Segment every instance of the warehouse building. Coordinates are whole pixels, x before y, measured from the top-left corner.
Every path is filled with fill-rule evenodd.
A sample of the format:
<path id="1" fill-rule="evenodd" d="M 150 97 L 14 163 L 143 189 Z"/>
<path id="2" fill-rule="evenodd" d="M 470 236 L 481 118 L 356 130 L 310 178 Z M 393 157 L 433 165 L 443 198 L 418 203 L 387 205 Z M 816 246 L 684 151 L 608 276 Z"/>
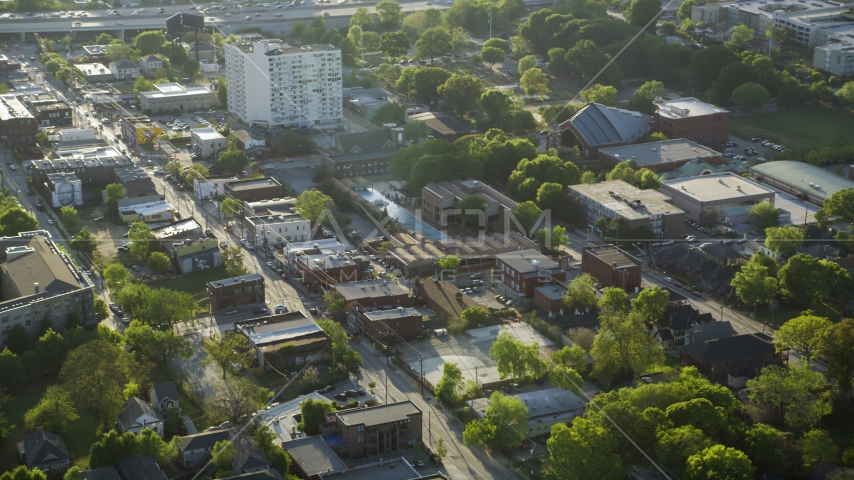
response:
<path id="1" fill-rule="evenodd" d="M 754 166 L 750 170 L 751 175 L 760 182 L 796 195 L 801 198 L 819 205 L 837 191 L 854 187 L 854 181 L 835 174 L 816 166 L 806 163 L 794 161 L 775 161 Z"/>
<path id="2" fill-rule="evenodd" d="M 720 165 L 722 161 L 721 153 L 689 140 L 680 138 L 671 140 L 610 148 L 600 149 L 598 158 L 599 162 L 612 168 L 621 162 L 631 160 L 636 164 L 636 168 L 646 168 L 656 173 L 670 172 L 693 160 L 703 161 L 712 165 Z"/>
<path id="3" fill-rule="evenodd" d="M 699 222 L 701 215 L 711 209 L 720 210 L 721 220 L 733 223 L 744 223 L 749 221 L 749 210 L 754 206 L 760 203 L 767 202 L 774 203 L 775 195 L 774 191 L 755 182 L 728 172 L 680 179 L 666 180 L 661 184 L 660 192 L 671 197 L 672 204 L 687 212 L 685 217 Z"/>

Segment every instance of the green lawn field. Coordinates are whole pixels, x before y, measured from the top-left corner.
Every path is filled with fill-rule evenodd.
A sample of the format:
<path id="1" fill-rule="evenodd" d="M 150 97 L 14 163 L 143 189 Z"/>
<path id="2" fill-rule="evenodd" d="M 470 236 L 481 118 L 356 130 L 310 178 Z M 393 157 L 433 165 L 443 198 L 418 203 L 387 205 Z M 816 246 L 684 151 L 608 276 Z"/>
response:
<path id="1" fill-rule="evenodd" d="M 166 288 L 186 292 L 195 295 L 205 292 L 208 281 L 220 280 L 228 277 L 224 266 L 215 268 L 208 269 L 183 275 L 165 280 L 161 280 L 149 283 L 149 287 L 154 288 Z"/>
<path id="2" fill-rule="evenodd" d="M 756 136 L 792 148 L 810 146 L 830 142 L 842 136 L 849 138 L 854 128 L 854 117 L 843 113 L 819 108 L 755 114 L 731 118 L 730 133 L 746 141 Z"/>

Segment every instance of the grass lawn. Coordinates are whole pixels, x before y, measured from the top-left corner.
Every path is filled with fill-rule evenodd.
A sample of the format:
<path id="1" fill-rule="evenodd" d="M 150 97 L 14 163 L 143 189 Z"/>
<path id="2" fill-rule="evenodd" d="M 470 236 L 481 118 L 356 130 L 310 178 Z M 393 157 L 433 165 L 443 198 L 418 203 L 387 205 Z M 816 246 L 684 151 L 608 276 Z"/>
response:
<path id="1" fill-rule="evenodd" d="M 731 134 L 748 141 L 751 137 L 758 137 L 782 144 L 788 147 L 797 147 L 829 142 L 843 135 L 848 136 L 854 128 L 854 117 L 826 109 L 816 108 L 785 111 L 735 117 L 731 117 Z"/>
<path id="2" fill-rule="evenodd" d="M 123 94 L 131 94 L 133 93 L 134 85 L 133 83 L 130 83 L 126 84 L 115 84 L 114 87 Z"/>
<path id="3" fill-rule="evenodd" d="M 769 322 L 767 323 L 777 329 L 790 319 L 800 316 L 803 311 L 808 308 L 802 307 L 793 307 L 782 305 L 780 309 L 774 312 L 759 312 L 755 317 L 760 323 Z M 812 308 L 814 315 L 828 318 L 834 322 L 839 322 L 842 318 L 841 309 L 837 306 L 832 304 L 822 303 Z"/>
<path id="4" fill-rule="evenodd" d="M 224 265 L 216 268 L 199 271 L 164 280 L 149 283 L 150 288 L 166 288 L 186 292 L 195 295 L 202 293 L 206 290 L 206 284 L 211 281 L 228 278 Z"/>
<path id="5" fill-rule="evenodd" d="M 0 471 L 7 471 L 17 467 L 17 442 L 32 433 L 25 428 L 23 418 L 26 411 L 37 404 L 46 388 L 53 384 L 59 383 L 58 377 L 54 375 L 40 378 L 7 392 L 13 396 L 12 400 L 4 406 L 4 410 L 10 422 L 17 426 L 8 440 L 0 449 Z M 97 418 L 77 405 L 79 418 L 68 425 L 68 432 L 74 433 L 61 435 L 72 457 L 74 464 L 84 469 L 88 467 L 89 452 L 91 445 L 97 439 L 95 434 L 99 423 Z"/>
<path id="6" fill-rule="evenodd" d="M 157 366 L 149 372 L 149 381 L 153 384 L 165 383 L 170 381 L 175 383 L 178 389 L 179 397 L 179 403 L 182 415 L 187 415 L 193 422 L 199 432 L 210 426 L 207 422 L 205 413 L 202 407 L 194 398 L 186 394 L 187 390 L 180 377 L 174 373 L 171 369 L 164 371 L 164 367 Z"/>

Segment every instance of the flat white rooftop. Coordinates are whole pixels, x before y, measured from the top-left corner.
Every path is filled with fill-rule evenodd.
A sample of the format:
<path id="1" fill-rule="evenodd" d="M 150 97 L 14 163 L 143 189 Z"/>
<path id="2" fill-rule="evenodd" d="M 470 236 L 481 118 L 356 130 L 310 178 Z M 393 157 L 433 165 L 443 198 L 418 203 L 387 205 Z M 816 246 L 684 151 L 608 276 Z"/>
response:
<path id="1" fill-rule="evenodd" d="M 670 187 L 679 193 L 693 198 L 701 202 L 718 201 L 728 199 L 736 199 L 749 196 L 767 194 L 772 198 L 776 192 L 752 181 L 729 172 L 724 173 L 705 175 L 680 179 L 662 181 L 662 186 Z"/>
<path id="2" fill-rule="evenodd" d="M 186 96 L 203 95 L 208 95 L 212 93 L 212 91 L 204 87 L 185 87 L 177 83 L 169 83 L 165 84 L 155 84 L 156 91 L 144 92 L 140 93 L 140 95 L 149 99 Z"/>
<path id="3" fill-rule="evenodd" d="M 726 110 L 698 100 L 692 97 L 680 98 L 681 99 L 659 101 L 654 103 L 658 108 L 658 113 L 664 118 L 670 118 L 675 119 L 701 116 L 728 112 Z"/>
<path id="4" fill-rule="evenodd" d="M 207 127 L 209 128 L 192 129 L 191 132 L 193 136 L 197 137 L 201 140 L 216 140 L 224 138 L 221 134 L 214 129 L 215 128 Z"/>

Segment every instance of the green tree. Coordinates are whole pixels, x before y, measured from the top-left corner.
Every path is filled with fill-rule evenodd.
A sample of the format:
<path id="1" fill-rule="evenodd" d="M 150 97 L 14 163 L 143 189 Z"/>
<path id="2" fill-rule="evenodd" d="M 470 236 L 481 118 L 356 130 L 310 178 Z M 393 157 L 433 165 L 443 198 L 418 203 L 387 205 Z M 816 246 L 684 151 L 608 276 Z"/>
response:
<path id="1" fill-rule="evenodd" d="M 153 252 L 149 257 L 146 266 L 156 274 L 160 274 L 165 272 L 171 268 L 171 262 L 168 256 L 160 252 Z"/>
<path id="2" fill-rule="evenodd" d="M 581 99 L 588 103 L 596 103 L 608 106 L 612 106 L 616 105 L 617 97 L 617 89 L 612 86 L 608 86 L 597 84 L 595 84 L 580 93 Z"/>
<path id="3" fill-rule="evenodd" d="M 193 60 L 188 60 L 183 63 L 183 71 L 186 76 L 191 79 L 195 78 L 199 74 L 201 66 L 199 61 Z"/>
<path id="4" fill-rule="evenodd" d="M 521 76 L 528 70 L 535 67 L 537 62 L 536 56 L 532 55 L 528 55 L 521 58 L 518 63 L 518 72 Z"/>
<path id="5" fill-rule="evenodd" d="M 558 183 L 546 182 L 541 185 L 537 191 L 536 202 L 539 207 L 544 210 L 552 210 L 558 208 L 566 194 L 565 191 L 564 186 Z"/>
<path id="6" fill-rule="evenodd" d="M 737 294 L 745 303 L 752 305 L 758 308 L 758 304 L 766 304 L 772 302 L 778 290 L 778 284 L 777 280 L 769 275 L 769 271 L 767 267 L 754 263 L 749 262 L 741 267 L 740 271 L 736 273 L 731 283 Z"/>
<path id="7" fill-rule="evenodd" d="M 107 308 L 106 302 L 101 298 L 94 298 L 94 311 L 101 319 L 105 319 L 109 316 L 109 312 Z"/>
<path id="8" fill-rule="evenodd" d="M 7 348 L 13 353 L 17 355 L 24 355 L 26 351 L 31 350 L 33 342 L 31 337 L 22 324 L 16 324 L 8 331 L 8 335 L 5 342 Z"/>
<path id="9" fill-rule="evenodd" d="M 301 418 L 298 428 L 308 435 L 318 435 L 320 432 L 320 424 L 325 423 L 325 415 L 336 410 L 335 403 L 328 401 L 316 400 L 310 397 L 300 404 Z"/>
<path id="10" fill-rule="evenodd" d="M 162 45 L 166 42 L 166 36 L 161 30 L 153 30 L 140 33 L 138 36 L 134 38 L 134 45 L 139 51 L 139 55 L 147 55 L 157 53 Z"/>
<path id="11" fill-rule="evenodd" d="M 734 90 L 732 94 L 732 99 L 737 107 L 748 111 L 758 109 L 767 103 L 770 99 L 770 95 L 767 89 L 763 86 L 757 83 L 752 82 L 748 82 L 741 85 Z"/>
<path id="12" fill-rule="evenodd" d="M 831 409 L 827 389 L 827 382 L 821 373 L 812 371 L 808 366 L 795 366 L 783 367 L 775 365 L 770 365 L 762 369 L 758 377 L 747 381 L 748 395 L 753 405 L 767 405 L 773 407 L 779 419 L 784 420 L 789 426 L 799 430 L 811 428 L 820 421 L 822 417 L 830 413 Z"/>
<path id="13" fill-rule="evenodd" d="M 562 303 L 568 310 L 581 309 L 587 309 L 595 307 L 598 301 L 596 287 L 597 280 L 591 275 L 587 273 L 584 273 L 575 277 L 570 283 L 563 297 Z"/>
<path id="14" fill-rule="evenodd" d="M 235 216 L 243 211 L 243 204 L 241 200 L 232 198 L 225 198 L 220 205 L 220 210 L 223 214 Z"/>
<path id="15" fill-rule="evenodd" d="M 307 219 L 314 225 L 323 212 L 331 207 L 334 203 L 332 198 L 315 189 L 303 191 L 296 200 L 294 205 L 296 210 L 302 217 Z"/>
<path id="16" fill-rule="evenodd" d="M 827 296 L 835 292 L 845 292 L 845 288 L 850 288 L 851 280 L 850 275 L 836 263 L 826 260 L 820 260 L 807 254 L 798 254 L 791 257 L 788 261 L 780 270 L 778 276 L 781 291 L 790 302 L 800 305 L 811 305 L 819 302 Z"/>
<path id="17" fill-rule="evenodd" d="M 134 84 L 133 92 L 136 94 L 157 90 L 156 89 L 153 82 L 141 76 L 137 78 Z"/>
<path id="18" fill-rule="evenodd" d="M 536 236 L 537 242 L 543 252 L 558 252 L 562 246 L 568 246 L 570 243 L 565 227 L 556 224 L 551 230 L 544 228 L 538 230 Z"/>
<path id="19" fill-rule="evenodd" d="M 499 48 L 493 47 L 483 47 L 483 48 L 480 54 L 482 60 L 490 66 L 490 68 L 497 63 L 502 63 L 505 59 L 505 51 Z"/>
<path id="20" fill-rule="evenodd" d="M 743 49 L 748 43 L 754 39 L 755 35 L 754 30 L 744 25 L 736 25 L 733 30 L 730 41 L 731 41 L 732 45 L 738 49 Z"/>
<path id="21" fill-rule="evenodd" d="M 243 170 L 249 163 L 248 157 L 244 151 L 235 149 L 228 149 L 220 153 L 216 162 L 216 168 L 219 173 L 237 173 Z"/>
<path id="22" fill-rule="evenodd" d="M 789 461 L 781 449 L 786 440 L 782 432 L 766 424 L 758 423 L 746 430 L 744 444 L 746 453 L 756 467 L 757 474 L 774 475 L 781 475 L 789 470 Z"/>
<path id="23" fill-rule="evenodd" d="M 467 445 L 477 445 L 499 451 L 519 444 L 528 432 L 528 409 L 522 401 L 512 396 L 506 396 L 499 392 L 493 392 L 489 400 L 489 406 L 485 411 L 483 420 L 469 422 L 463 434 L 463 442 Z"/>
<path id="24" fill-rule="evenodd" d="M 225 418 L 235 424 L 243 417 L 252 414 L 265 406 L 273 394 L 267 388 L 259 388 L 245 377 L 236 376 L 227 378 L 222 382 L 214 387 L 215 394 L 206 398 L 206 413 L 214 418 Z"/>
<path id="25" fill-rule="evenodd" d="M 431 130 L 430 126 L 426 122 L 419 120 L 408 121 L 404 126 L 404 133 L 407 139 L 417 144 L 422 139 L 426 139 L 429 134 L 430 134 Z"/>
<path id="26" fill-rule="evenodd" d="M 257 429 L 253 435 L 253 439 L 265 455 L 270 460 L 271 466 L 277 470 L 285 478 L 291 479 L 293 477 L 289 474 L 291 463 L 290 457 L 278 441 L 278 436 L 269 426 L 263 425 Z"/>
<path id="27" fill-rule="evenodd" d="M 583 377 L 573 368 L 562 365 L 555 365 L 550 374 L 550 379 L 555 386 L 571 391 L 580 397 L 582 393 Z"/>
<path id="28" fill-rule="evenodd" d="M 227 331 L 218 338 L 214 337 L 204 339 L 203 346 L 206 356 L 201 363 L 203 365 L 214 363 L 222 369 L 222 378 L 225 379 L 228 373 L 235 373 L 235 365 L 247 366 L 252 363 L 254 356 L 246 337 L 233 331 Z"/>
<path id="29" fill-rule="evenodd" d="M 392 62 L 406 54 L 410 46 L 409 37 L 402 31 L 395 32 L 387 32 L 381 34 L 379 42 L 379 49 Z"/>
<path id="30" fill-rule="evenodd" d="M 551 436 L 547 441 L 549 453 L 549 461 L 558 472 L 573 472 L 577 478 L 584 479 L 619 480 L 624 479 L 624 469 L 622 460 L 618 453 L 619 442 L 607 428 L 596 424 L 587 418 L 583 417 L 577 417 L 570 426 L 560 423 L 553 426 Z"/>
<path id="31" fill-rule="evenodd" d="M 655 454 L 665 466 L 676 473 L 681 474 L 686 465 L 688 458 L 715 444 L 705 434 L 702 430 L 691 425 L 686 425 L 668 429 L 662 428 L 656 432 Z"/>
<path id="32" fill-rule="evenodd" d="M 367 7 L 358 7 L 352 17 L 351 16 L 350 25 L 351 27 L 355 26 L 359 26 L 365 30 L 369 30 L 373 27 L 375 19 L 374 15 L 372 15 Z"/>
<path id="33" fill-rule="evenodd" d="M 459 267 L 460 263 L 459 256 L 455 254 L 449 254 L 451 255 L 446 255 L 438 260 L 437 262 L 441 270 L 446 271 L 451 271 L 456 272 Z"/>
<path id="34" fill-rule="evenodd" d="M 110 214 L 116 214 L 117 210 L 118 200 L 126 197 L 126 189 L 122 185 L 113 183 L 107 185 L 105 189 L 105 202 L 107 210 Z"/>
<path id="35" fill-rule="evenodd" d="M 740 57 L 730 50 L 722 46 L 716 45 L 701 50 L 695 53 L 691 59 L 690 65 L 694 80 L 696 81 L 699 88 L 703 89 L 707 89 L 714 80 L 718 78 L 724 68 L 731 64 L 742 61 Z M 741 84 L 747 79 L 732 86 L 734 88 Z"/>
<path id="36" fill-rule="evenodd" d="M 765 247 L 779 256 L 785 256 L 792 255 L 800 249 L 803 243 L 804 234 L 801 230 L 794 226 L 785 226 L 781 227 L 770 227 L 765 229 Z"/>
<path id="37" fill-rule="evenodd" d="M 145 222 L 137 221 L 132 224 L 128 232 L 128 238 L 131 242 L 130 249 L 130 255 L 139 261 L 145 261 L 147 258 L 156 239 L 150 228 Z"/>
<path id="38" fill-rule="evenodd" d="M 535 342 L 528 346 L 508 332 L 501 332 L 489 350 L 489 355 L 495 359 L 500 377 L 505 378 L 521 379 L 528 375 L 539 377 L 547 367 L 544 361 L 539 356 L 539 345 Z"/>
<path id="39" fill-rule="evenodd" d="M 691 12 L 693 7 L 697 5 L 697 2 L 694 0 L 687 0 L 681 4 L 678 10 L 677 14 L 677 18 L 681 20 L 687 19 L 691 19 Z"/>
<path id="40" fill-rule="evenodd" d="M 75 421 L 79 416 L 70 395 L 60 385 L 52 385 L 47 388 L 38 404 L 26 412 L 24 416 L 24 422 L 28 429 L 33 430 L 38 427 L 43 426 L 48 430 L 55 433 L 64 433 L 69 422 Z"/>
<path id="41" fill-rule="evenodd" d="M 400 124 L 404 119 L 407 107 L 395 102 L 391 102 L 381 106 L 381 107 L 376 110 L 372 119 L 372 122 L 377 125 L 392 124 Z"/>
<path id="42" fill-rule="evenodd" d="M 429 58 L 432 64 L 435 57 L 440 57 L 451 52 L 452 48 L 450 35 L 446 29 L 439 27 L 426 29 L 415 43 L 415 49 L 414 53 L 416 58 L 425 59 Z"/>
<path id="43" fill-rule="evenodd" d="M 817 344 L 818 348 L 817 354 L 826 359 L 827 367 L 827 376 L 835 382 L 840 392 L 849 392 L 852 387 L 852 374 L 854 374 L 854 355 L 850 354 L 854 339 L 854 319 L 845 319 L 823 329 L 818 334 Z"/>
<path id="44" fill-rule="evenodd" d="M 620 288 L 614 287 L 607 287 L 602 290 L 602 296 L 598 302 L 599 308 L 604 312 L 615 312 L 624 313 L 627 311 L 628 301 L 628 297 L 625 291 Z M 648 312 L 636 311 L 637 315 L 643 315 Z"/>
<path id="45" fill-rule="evenodd" d="M 803 462 L 805 469 L 811 469 L 821 462 L 829 463 L 833 463 L 837 461 L 838 448 L 832 438 L 827 431 L 819 429 L 812 429 L 804 434 L 797 444 L 798 448 L 801 452 Z"/>
<path id="46" fill-rule="evenodd" d="M 639 182 L 637 186 L 641 189 L 651 189 L 658 190 L 662 181 L 663 177 L 659 176 L 652 171 L 646 168 L 643 168 L 638 171 Z"/>
<path id="47" fill-rule="evenodd" d="M 713 445 L 688 458 L 684 478 L 688 480 L 712 480 L 725 478 L 735 480 L 749 480 L 753 478 L 754 468 L 749 458 L 739 450 L 721 445 Z"/>
<path id="48" fill-rule="evenodd" d="M 30 470 L 26 466 L 22 465 L 0 475 L 0 480 L 47 480 L 47 476 L 37 468 Z"/>
<path id="49" fill-rule="evenodd" d="M 465 229 L 467 225 L 479 228 L 486 226 L 477 223 L 483 212 L 484 206 L 487 204 L 482 196 L 475 194 L 468 196 L 459 202 L 457 209 L 460 210 L 459 218 L 462 219 L 462 225 Z"/>
<path id="50" fill-rule="evenodd" d="M 470 115 L 476 107 L 483 90 L 483 83 L 478 79 L 469 75 L 462 75 L 456 74 L 451 77 L 441 86 L 437 90 L 439 94 L 445 97 L 445 103 L 459 116 Z"/>
<path id="51" fill-rule="evenodd" d="M 472 327 L 478 327 L 486 325 L 489 315 L 485 309 L 475 306 L 468 307 L 461 312 L 461 317 L 465 319 L 468 325 Z"/>
<path id="52" fill-rule="evenodd" d="M 813 315 L 811 311 L 805 311 L 802 315 L 789 320 L 775 332 L 775 345 L 777 352 L 790 349 L 795 351 L 805 360 L 806 364 L 810 364 L 812 358 L 818 348 L 818 343 L 824 330 L 833 324 L 829 319 Z"/>
<path id="53" fill-rule="evenodd" d="M 76 251 L 85 253 L 86 255 L 91 256 L 94 251 L 97 247 L 97 242 L 94 236 L 88 229 L 88 226 L 84 226 L 78 233 L 74 235 L 69 243 L 69 246 Z"/>
<path id="54" fill-rule="evenodd" d="M 521 76 L 520 85 L 528 95 L 537 95 L 541 97 L 549 93 L 550 90 L 548 86 L 549 82 L 548 77 L 538 68 L 530 68 Z"/>
<path id="55" fill-rule="evenodd" d="M 383 0 L 375 5 L 380 24 L 383 27 L 391 29 L 396 29 L 404 19 L 405 15 L 400 4 L 392 0 Z"/>
<path id="56" fill-rule="evenodd" d="M 459 401 L 458 388 L 459 390 L 463 377 L 462 372 L 456 363 L 452 362 L 447 362 L 443 364 L 442 377 L 436 385 L 434 392 L 438 400 L 446 403 L 452 405 Z"/>
<path id="57" fill-rule="evenodd" d="M 554 364 L 579 369 L 584 369 L 587 364 L 587 356 L 585 351 L 578 345 L 570 346 L 565 346 L 559 350 L 552 352 L 551 359 Z"/>
<path id="58" fill-rule="evenodd" d="M 133 320 L 124 333 L 124 343 L 129 346 L 137 348 L 145 355 L 163 365 L 167 365 L 173 360 L 179 358 L 188 359 L 193 352 L 192 342 L 176 334 L 173 329 L 160 331 L 153 328 L 137 320 Z"/>
<path id="59" fill-rule="evenodd" d="M 525 158 L 520 160 L 506 182 L 508 190 L 515 194 L 529 198 L 536 198 L 536 192 L 544 182 L 557 183 L 563 186 L 577 184 L 580 178 L 580 170 L 573 162 L 565 162 L 559 158 L 551 155 L 541 154 L 532 159 Z M 527 195 L 523 194 L 523 186 L 530 181 L 535 181 L 533 192 Z"/>
<path id="60" fill-rule="evenodd" d="M 232 472 L 232 466 L 236 453 L 236 448 L 232 440 L 220 440 L 211 448 L 211 461 L 217 469 L 217 478 L 222 478 L 233 475 L 238 472 Z"/>
<path id="61" fill-rule="evenodd" d="M 531 159 L 537 157 L 537 149 L 530 140 L 522 138 L 510 139 L 506 133 L 496 128 L 491 128 L 484 135 L 473 140 L 469 146 L 469 155 L 483 166 L 484 177 L 489 181 L 505 183 L 523 159 Z M 546 163 L 557 165 L 557 163 L 550 160 L 542 165 L 543 170 L 547 168 Z M 533 176 L 535 171 L 519 174 L 523 176 Z M 540 181 L 546 181 L 545 177 Z M 555 181 L 553 178 L 547 181 Z M 541 175 L 547 174 L 537 172 Z"/>
<path id="62" fill-rule="evenodd" d="M 228 104 L 228 90 L 226 78 L 224 76 L 220 76 L 217 80 L 217 87 L 216 91 L 218 100 L 220 104 L 220 108 L 227 108 Z"/>
<path id="63" fill-rule="evenodd" d="M 591 171 L 584 171 L 581 176 L 580 183 L 585 184 L 595 184 L 596 182 L 596 174 Z"/>
<path id="64" fill-rule="evenodd" d="M 669 300 L 669 292 L 657 286 L 651 288 L 647 288 L 641 291 L 631 302 L 632 309 L 644 318 L 656 322 L 662 320 Z"/>
<path id="65" fill-rule="evenodd" d="M 621 369 L 631 368 L 632 371 L 641 372 L 652 366 L 664 364 L 664 350 L 649 333 L 643 318 L 635 312 L 603 311 L 600 315 L 600 329 L 594 340 L 590 354 L 594 361 L 594 371 L 601 375 L 610 375 Z"/>
<path id="66" fill-rule="evenodd" d="M 114 345 L 103 340 L 92 340 L 71 351 L 63 364 L 59 375 L 65 388 L 78 405 L 86 405 L 99 419 L 104 427 L 112 424 L 120 412 L 124 402 L 123 389 L 129 382 L 144 383 L 146 379 L 144 366 L 138 362 L 128 353 Z"/>
<path id="67" fill-rule="evenodd" d="M 750 208 L 749 213 L 752 223 L 760 230 L 764 232 L 766 228 L 779 226 L 779 210 L 770 202 L 761 202 Z"/>
<path id="68" fill-rule="evenodd" d="M 103 275 L 104 279 L 108 287 L 111 291 L 116 292 L 123 287 L 128 285 L 132 276 L 129 270 L 119 263 L 113 263 L 104 268 Z"/>
<path id="69" fill-rule="evenodd" d="M 17 236 L 20 232 L 33 231 L 39 229 L 39 223 L 34 217 L 20 208 L 16 207 L 6 210 L 0 217 L 0 227 L 2 227 L 3 236 Z"/>
<path id="70" fill-rule="evenodd" d="M 523 231 L 522 233 L 526 235 L 534 228 L 542 213 L 542 211 L 533 201 L 527 201 L 520 203 L 511 211 L 512 215 L 516 220 Z"/>
<path id="71" fill-rule="evenodd" d="M 828 198 L 824 200 L 822 209 L 816 212 L 816 220 L 834 216 L 838 216 L 848 223 L 854 223 L 854 188 L 847 188 L 835 192 Z"/>
<path id="72" fill-rule="evenodd" d="M 630 4 L 628 9 L 625 12 L 625 16 L 630 24 L 637 27 L 644 27 L 660 14 L 661 6 L 660 2 L 656 2 L 655 0 L 635 0 Z M 651 28 L 655 27 L 655 23 L 651 23 Z"/>

